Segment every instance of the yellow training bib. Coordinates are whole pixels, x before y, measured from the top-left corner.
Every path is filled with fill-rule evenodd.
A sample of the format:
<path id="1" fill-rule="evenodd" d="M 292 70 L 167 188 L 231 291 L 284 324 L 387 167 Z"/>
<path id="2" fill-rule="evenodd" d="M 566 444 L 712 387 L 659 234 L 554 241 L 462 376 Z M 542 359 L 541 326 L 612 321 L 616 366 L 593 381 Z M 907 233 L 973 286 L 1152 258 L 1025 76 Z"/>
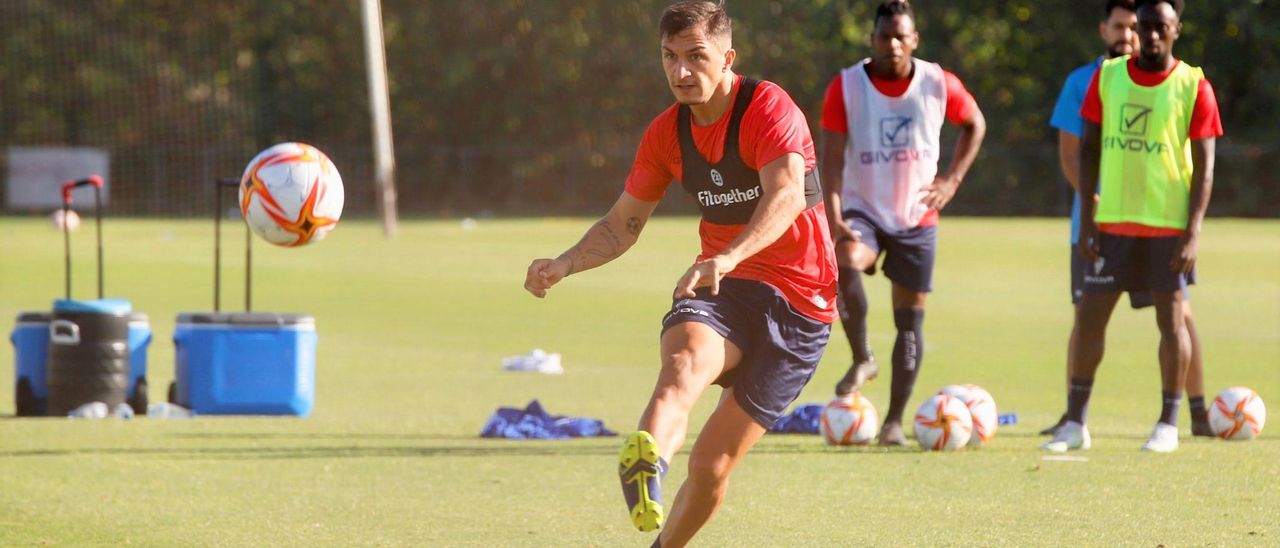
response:
<path id="1" fill-rule="evenodd" d="M 1203 78 L 1202 70 L 1180 61 L 1164 81 L 1153 87 L 1137 85 L 1129 76 L 1127 66 L 1129 55 L 1103 62 L 1099 76 L 1099 90 L 1103 111 L 1101 134 L 1100 195 L 1096 221 L 1100 223 L 1135 223 L 1151 227 L 1185 228 L 1188 218 L 1189 194 L 1193 166 L 1188 132 L 1200 82 Z"/>

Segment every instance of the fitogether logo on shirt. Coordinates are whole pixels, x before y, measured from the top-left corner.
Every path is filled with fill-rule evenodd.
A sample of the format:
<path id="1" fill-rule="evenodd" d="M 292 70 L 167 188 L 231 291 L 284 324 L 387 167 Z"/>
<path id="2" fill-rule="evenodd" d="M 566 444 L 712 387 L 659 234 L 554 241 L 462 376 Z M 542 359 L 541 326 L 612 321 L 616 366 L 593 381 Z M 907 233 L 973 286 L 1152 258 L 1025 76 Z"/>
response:
<path id="1" fill-rule="evenodd" d="M 722 187 L 724 184 L 724 179 L 721 173 L 714 169 L 710 169 L 710 177 L 713 184 L 718 187 Z"/>
<path id="2" fill-rule="evenodd" d="M 880 119 L 880 138 L 882 146 L 888 148 L 903 148 L 910 145 L 910 126 L 912 122 L 912 118 L 899 116 L 891 116 Z"/>
<path id="3" fill-rule="evenodd" d="M 1146 135 L 1149 120 L 1151 116 L 1152 108 L 1146 106 L 1133 104 L 1122 104 L 1121 109 L 1120 132 L 1129 135 Z"/>

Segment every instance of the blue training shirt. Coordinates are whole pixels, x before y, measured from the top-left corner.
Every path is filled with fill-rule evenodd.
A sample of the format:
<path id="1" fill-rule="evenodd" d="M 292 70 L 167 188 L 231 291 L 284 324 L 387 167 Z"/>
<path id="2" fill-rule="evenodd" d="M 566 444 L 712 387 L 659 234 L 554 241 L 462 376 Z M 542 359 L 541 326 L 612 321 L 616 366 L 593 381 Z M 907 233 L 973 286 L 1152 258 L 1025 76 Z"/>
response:
<path id="1" fill-rule="evenodd" d="M 1050 123 L 1052 127 L 1071 134 L 1080 139 L 1083 135 L 1085 121 L 1080 113 L 1086 93 L 1095 72 L 1099 69 L 1105 57 L 1101 56 L 1092 62 L 1077 68 L 1069 74 L 1058 97 Z M 1077 243 L 1080 223 L 1080 202 L 1078 193 L 1074 193 L 1071 217 L 1070 238 L 1073 245 Z"/>

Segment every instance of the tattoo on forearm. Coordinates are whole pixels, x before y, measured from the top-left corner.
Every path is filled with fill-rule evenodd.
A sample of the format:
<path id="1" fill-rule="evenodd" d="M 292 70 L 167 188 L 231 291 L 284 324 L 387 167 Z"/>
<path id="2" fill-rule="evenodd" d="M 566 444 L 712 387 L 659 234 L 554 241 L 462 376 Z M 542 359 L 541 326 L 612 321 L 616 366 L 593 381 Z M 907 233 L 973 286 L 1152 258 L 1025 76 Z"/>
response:
<path id="1" fill-rule="evenodd" d="M 616 231 L 607 219 L 601 219 L 590 228 L 580 241 L 562 255 L 570 264 L 570 272 L 576 272 L 580 269 L 586 270 L 607 262 L 619 256 L 627 249 L 628 245 L 623 238 Z M 639 228 L 631 228 L 632 224 L 641 224 L 638 219 L 634 218 L 628 221 L 628 230 L 634 230 L 638 232 Z"/>
<path id="2" fill-rule="evenodd" d="M 626 225 L 628 232 L 634 236 L 638 236 L 642 230 L 644 225 L 644 221 L 637 217 L 631 217 L 627 219 Z"/>
<path id="3" fill-rule="evenodd" d="M 621 239 L 608 221 L 602 219 L 596 225 L 602 229 L 603 236 L 608 240 L 604 243 L 609 246 L 609 256 L 616 256 L 624 246 Z"/>

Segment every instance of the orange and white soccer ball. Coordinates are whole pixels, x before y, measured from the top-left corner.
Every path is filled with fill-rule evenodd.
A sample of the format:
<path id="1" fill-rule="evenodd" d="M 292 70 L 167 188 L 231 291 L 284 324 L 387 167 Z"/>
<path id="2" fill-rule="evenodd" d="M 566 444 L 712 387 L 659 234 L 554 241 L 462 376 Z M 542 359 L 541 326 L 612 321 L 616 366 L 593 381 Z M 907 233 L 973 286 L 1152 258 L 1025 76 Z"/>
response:
<path id="1" fill-rule="evenodd" d="M 878 421 L 877 412 L 870 401 L 857 392 L 850 397 L 834 399 L 824 407 L 819 420 L 819 430 L 827 444 L 840 446 L 857 445 L 865 445 L 875 438 Z"/>
<path id="2" fill-rule="evenodd" d="M 933 396 L 918 409 L 914 421 L 914 434 L 923 449 L 938 451 L 950 451 L 965 447 L 971 438 L 973 428 L 971 416 L 965 404 L 958 398 L 943 394 Z"/>
<path id="3" fill-rule="evenodd" d="M 965 404 L 970 413 L 973 430 L 968 443 L 968 447 L 979 447 L 985 445 L 995 434 L 998 424 L 998 416 L 997 407 L 990 393 L 978 385 L 967 384 L 963 385 L 950 385 L 943 388 L 938 392 L 958 399 Z"/>
<path id="4" fill-rule="evenodd" d="M 335 166 L 323 152 L 307 144 L 290 142 L 275 145 L 259 153 L 247 166 L 242 177 L 239 189 L 240 208 L 246 222 L 254 233 L 272 244 L 289 247 L 301 246 L 323 239 L 338 224 L 344 204 L 344 189 L 342 180 Z"/>
<path id="5" fill-rule="evenodd" d="M 1227 440 L 1250 440 L 1260 434 L 1265 424 L 1266 410 L 1262 398 L 1254 391 L 1245 387 L 1230 387 L 1219 393 L 1208 410 L 1208 420 L 1215 435 Z"/>

